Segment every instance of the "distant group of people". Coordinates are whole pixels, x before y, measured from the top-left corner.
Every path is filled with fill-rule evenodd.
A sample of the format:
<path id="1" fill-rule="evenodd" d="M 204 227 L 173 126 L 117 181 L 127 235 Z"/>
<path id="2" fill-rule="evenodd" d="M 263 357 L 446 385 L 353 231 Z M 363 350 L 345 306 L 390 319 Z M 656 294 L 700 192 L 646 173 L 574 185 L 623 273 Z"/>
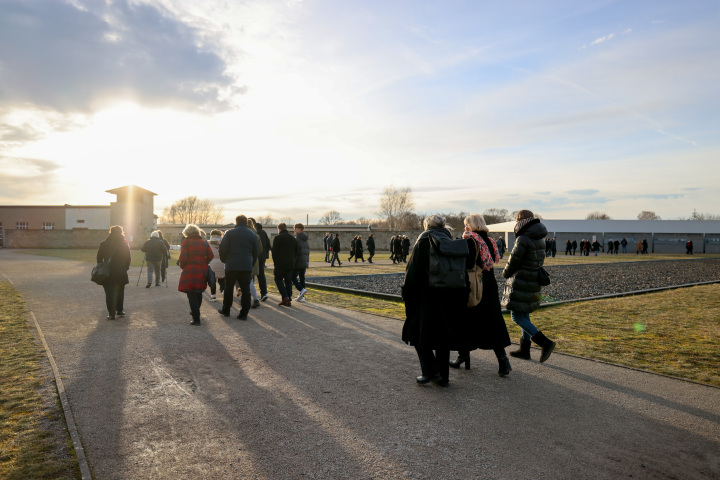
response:
<path id="1" fill-rule="evenodd" d="M 509 353 L 512 357 L 529 360 L 531 341 L 542 347 L 540 362 L 546 361 L 555 347 L 555 342 L 551 341 L 530 322 L 530 313 L 539 307 L 541 300 L 541 288 L 538 276 L 546 255 L 545 240 L 547 233 L 545 226 L 527 209 L 516 213 L 515 244 L 502 274 L 507 279 L 501 304 L 493 267 L 500 259 L 498 245 L 488 235 L 488 229 L 482 216 L 475 213 L 465 218 L 462 239 L 454 240 L 444 218 L 438 214 L 428 216 L 423 223 L 425 230 L 417 239 L 410 255 L 402 291 L 406 314 L 402 335 L 402 340 L 416 348 L 422 374 L 416 378 L 418 384 L 433 382 L 443 387 L 449 385 L 449 367 L 458 368 L 464 364 L 466 369 L 470 369 L 470 351 L 476 349 L 492 349 L 498 361 L 498 376 L 505 377 L 512 369 L 505 348 L 511 344 L 502 314 L 502 305 L 511 311 L 511 318 L 522 330 L 520 349 Z M 481 272 L 481 297 L 478 303 L 473 287 L 478 268 Z M 450 353 L 458 350 L 458 357 L 450 362 Z"/>
<path id="2" fill-rule="evenodd" d="M 389 243 L 390 254 L 390 258 L 393 262 L 393 264 L 406 263 L 410 250 L 411 243 L 408 237 L 405 235 L 397 234 L 399 235 L 392 236 Z"/>

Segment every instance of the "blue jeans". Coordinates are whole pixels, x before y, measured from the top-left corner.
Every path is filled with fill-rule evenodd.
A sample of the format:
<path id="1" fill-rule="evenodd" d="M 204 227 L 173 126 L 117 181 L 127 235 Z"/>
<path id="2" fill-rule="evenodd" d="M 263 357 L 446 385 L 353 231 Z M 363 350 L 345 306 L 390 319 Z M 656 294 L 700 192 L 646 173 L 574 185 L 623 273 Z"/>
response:
<path id="1" fill-rule="evenodd" d="M 530 341 L 532 336 L 538 333 L 539 330 L 531 323 L 530 318 L 530 314 L 528 313 L 511 311 L 511 317 L 514 323 L 516 323 L 521 329 L 522 333 L 521 338 L 524 340 Z"/>
<path id="2" fill-rule="evenodd" d="M 287 298 L 291 298 L 292 294 L 292 278 L 293 270 L 282 270 L 276 266 L 274 269 L 274 279 L 278 290 L 283 300 Z"/>

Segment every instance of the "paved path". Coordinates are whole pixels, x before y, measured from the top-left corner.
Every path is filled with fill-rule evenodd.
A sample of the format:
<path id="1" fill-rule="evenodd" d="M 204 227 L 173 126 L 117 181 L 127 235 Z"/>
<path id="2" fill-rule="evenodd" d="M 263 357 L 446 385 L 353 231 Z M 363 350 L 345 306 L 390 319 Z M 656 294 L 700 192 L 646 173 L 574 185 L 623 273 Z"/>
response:
<path id="1" fill-rule="evenodd" d="M 107 321 L 102 289 L 89 281 L 90 264 L 0 251 L 0 271 L 12 280 L 36 315 L 59 367 L 95 479 L 188 479 L 211 478 L 296 479 L 465 479 L 720 478 L 720 390 L 677 380 L 562 355 L 553 355 L 548 363 L 514 361 L 511 377 L 499 379 L 491 352 L 473 352 L 473 370 L 451 371 L 451 388 L 415 385 L 418 366 L 414 351 L 400 341 L 401 322 L 310 303 L 280 309 L 274 297 L 251 313 L 249 322 L 218 316 L 215 303 L 203 303 L 203 326 L 190 326 L 186 296 L 176 291 L 178 268 L 171 268 L 170 287 L 135 288 L 138 269 L 130 270 L 134 278 L 126 293 L 127 318 Z"/>

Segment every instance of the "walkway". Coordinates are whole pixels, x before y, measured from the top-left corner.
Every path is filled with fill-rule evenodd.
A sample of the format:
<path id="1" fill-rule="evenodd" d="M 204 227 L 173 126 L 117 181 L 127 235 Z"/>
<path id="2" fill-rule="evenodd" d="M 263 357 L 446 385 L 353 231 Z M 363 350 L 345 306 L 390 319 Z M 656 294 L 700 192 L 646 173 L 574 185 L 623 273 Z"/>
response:
<path id="1" fill-rule="evenodd" d="M 511 377 L 498 378 L 492 352 L 473 352 L 473 370 L 452 371 L 450 389 L 415 384 L 419 370 L 414 350 L 400 341 L 401 322 L 310 303 L 280 308 L 273 296 L 245 322 L 217 314 L 218 303 L 203 302 L 203 326 L 191 327 L 186 297 L 177 291 L 178 268 L 171 268 L 170 288 L 134 286 L 139 270 L 131 270 L 132 283 L 126 289 L 126 318 L 114 321 L 105 320 L 103 289 L 89 282 L 90 264 L 0 250 L 0 271 L 12 280 L 41 325 L 59 368 L 95 479 L 371 479 L 459 479 L 720 478 L 720 390 L 682 381 L 557 354 L 546 363 L 514 361 Z"/>

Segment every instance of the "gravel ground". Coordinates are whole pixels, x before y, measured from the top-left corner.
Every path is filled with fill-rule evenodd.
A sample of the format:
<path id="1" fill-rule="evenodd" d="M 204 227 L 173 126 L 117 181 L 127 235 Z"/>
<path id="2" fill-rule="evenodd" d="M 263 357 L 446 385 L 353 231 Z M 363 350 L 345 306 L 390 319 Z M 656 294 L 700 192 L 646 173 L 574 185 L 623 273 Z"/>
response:
<path id="1" fill-rule="evenodd" d="M 720 280 L 720 258 L 708 260 L 656 261 L 582 265 L 552 266 L 545 267 L 551 278 L 551 285 L 543 288 L 543 294 L 550 300 L 568 300 L 627 292 L 631 291 L 708 281 Z M 343 277 L 308 277 L 308 282 L 359 290 L 400 295 L 404 274 L 392 274 Z M 502 286 L 505 281 L 499 268 L 494 270 L 502 295 Z"/>

